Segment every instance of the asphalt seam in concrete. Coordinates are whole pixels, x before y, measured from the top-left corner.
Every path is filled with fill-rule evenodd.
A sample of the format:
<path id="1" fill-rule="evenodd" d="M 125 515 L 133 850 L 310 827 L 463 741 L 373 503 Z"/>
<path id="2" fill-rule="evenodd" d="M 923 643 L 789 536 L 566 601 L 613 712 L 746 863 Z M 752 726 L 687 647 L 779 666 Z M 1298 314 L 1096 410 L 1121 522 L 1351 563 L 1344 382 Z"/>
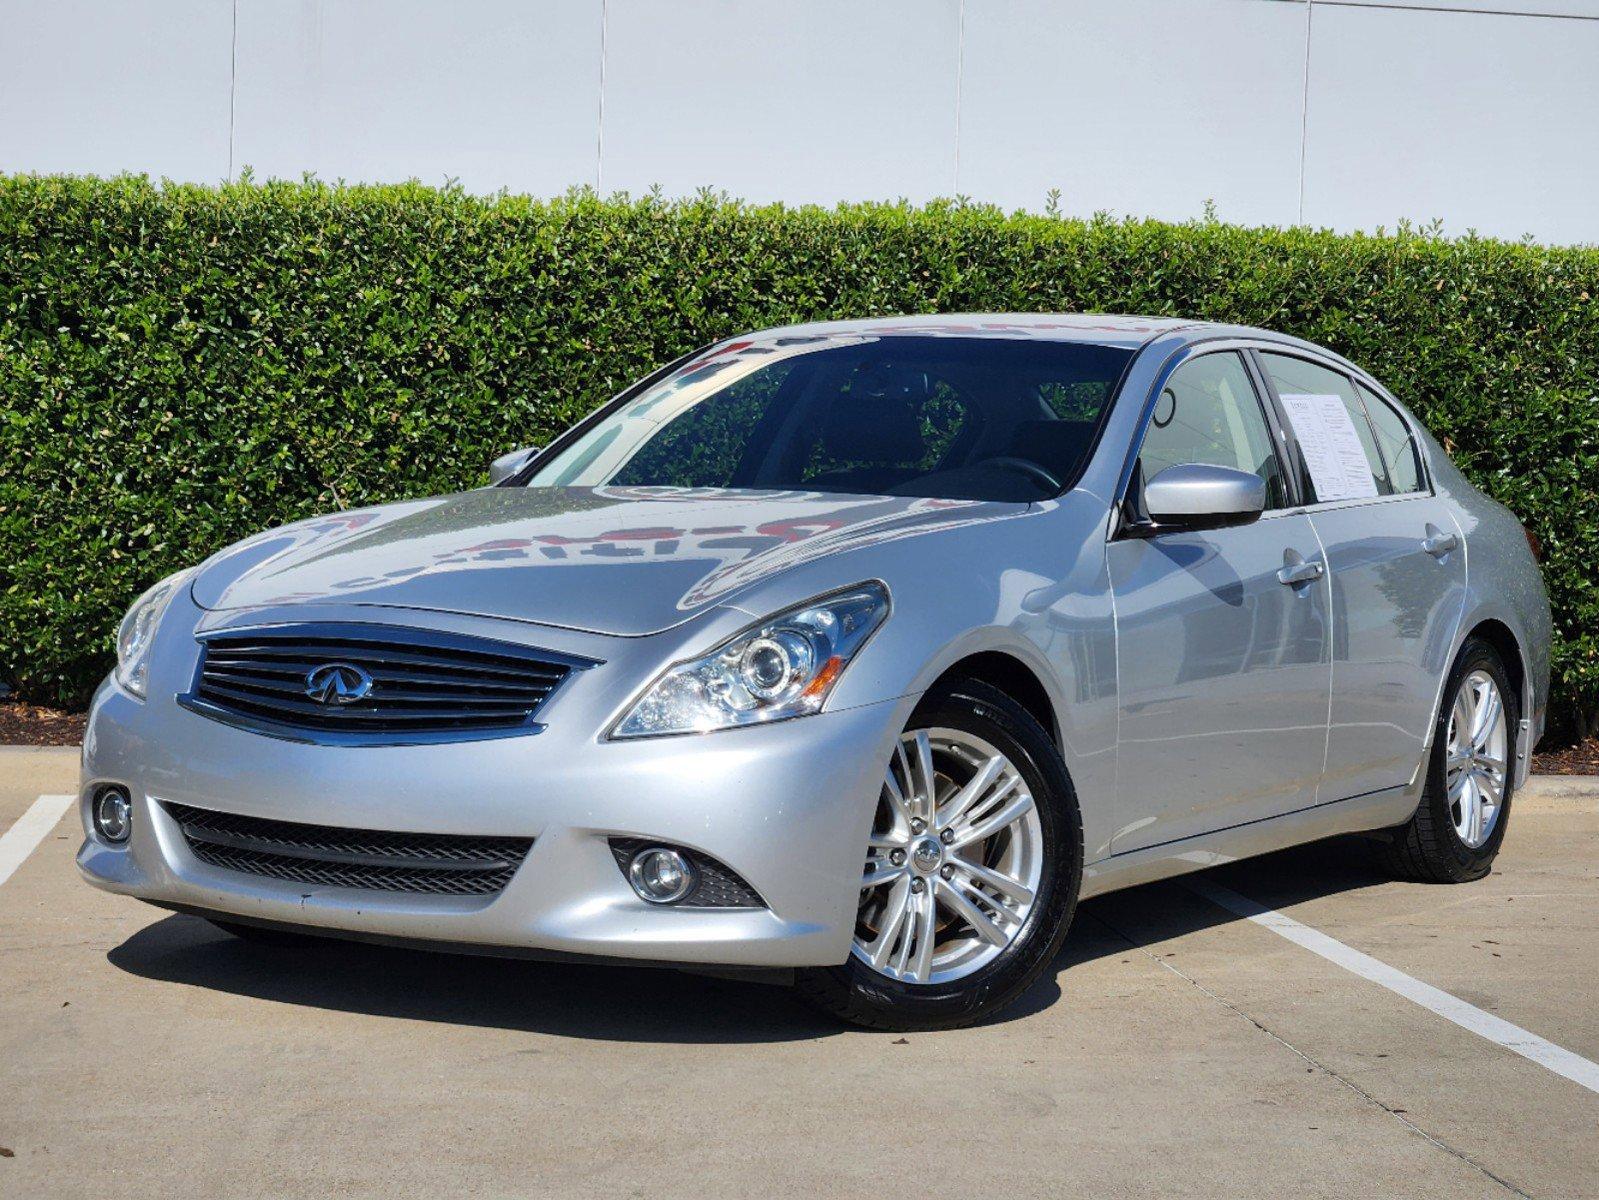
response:
<path id="1" fill-rule="evenodd" d="M 1455 1147 L 1420 1126 L 1351 1079 L 1299 1048 L 1240 1007 L 1184 972 L 1159 955 L 1154 954 L 1127 933 L 1098 915 L 1079 911 L 1078 919 L 1088 915 L 1132 948 L 1197 990 L 1203 995 L 1245 1021 L 1316 1070 L 1337 1081 L 1365 1101 L 1388 1115 L 1410 1131 L 1445 1153 L 1452 1156 L 1523 1200 L 1535 1200 L 1531 1195 L 1489 1169 L 1466 1152 Z"/>

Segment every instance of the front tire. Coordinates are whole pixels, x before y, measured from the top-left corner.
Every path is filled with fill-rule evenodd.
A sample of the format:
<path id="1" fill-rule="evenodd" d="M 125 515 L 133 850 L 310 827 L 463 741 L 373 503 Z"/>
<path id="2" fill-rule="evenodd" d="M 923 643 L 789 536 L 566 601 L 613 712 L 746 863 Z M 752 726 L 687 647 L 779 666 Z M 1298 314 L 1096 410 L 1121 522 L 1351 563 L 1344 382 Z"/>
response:
<path id="1" fill-rule="evenodd" d="M 1424 882 L 1461 883 L 1486 877 L 1503 841 L 1509 818 L 1516 733 L 1519 727 L 1519 703 L 1499 653 L 1487 642 L 1474 638 L 1465 643 L 1450 674 L 1434 729 L 1425 791 L 1411 820 L 1397 829 L 1379 853 L 1390 871 L 1400 878 Z"/>
<path id="2" fill-rule="evenodd" d="M 1078 804 L 1069 779 L 1051 738 L 1020 705 L 992 686 L 961 680 L 926 697 L 911 719 L 887 770 L 865 858 L 854 948 L 842 966 L 801 971 L 795 983 L 802 998 L 850 1024 L 900 1031 L 952 1028 L 972 1024 L 1004 1008 L 1035 982 L 1056 955 L 1070 925 L 1080 886 L 1083 838 Z"/>

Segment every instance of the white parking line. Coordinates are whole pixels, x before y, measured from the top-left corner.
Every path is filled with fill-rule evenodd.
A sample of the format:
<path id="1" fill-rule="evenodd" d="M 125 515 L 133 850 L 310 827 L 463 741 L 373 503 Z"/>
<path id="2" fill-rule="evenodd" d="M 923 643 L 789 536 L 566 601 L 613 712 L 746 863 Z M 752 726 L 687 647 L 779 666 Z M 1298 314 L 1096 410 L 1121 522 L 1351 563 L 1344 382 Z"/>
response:
<path id="1" fill-rule="evenodd" d="M 1459 1026 L 1536 1063 L 1594 1092 L 1599 1094 L 1599 1065 L 1437 988 L 1420 981 L 1317 930 L 1210 881 L 1185 880 L 1187 888 L 1223 908 L 1264 927 L 1311 952 L 1432 1011 Z"/>
<path id="2" fill-rule="evenodd" d="M 55 826 L 77 797 L 70 794 L 47 794 L 39 796 L 23 815 L 4 834 L 0 834 L 0 884 L 4 884 Z"/>

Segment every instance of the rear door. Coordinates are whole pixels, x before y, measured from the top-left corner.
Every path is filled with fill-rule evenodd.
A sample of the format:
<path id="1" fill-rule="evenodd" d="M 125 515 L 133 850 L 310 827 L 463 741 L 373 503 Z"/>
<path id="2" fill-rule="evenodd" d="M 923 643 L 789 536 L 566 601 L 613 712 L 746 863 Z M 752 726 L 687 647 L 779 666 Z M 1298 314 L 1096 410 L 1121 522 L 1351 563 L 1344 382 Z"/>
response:
<path id="1" fill-rule="evenodd" d="M 1221 529 L 1118 537 L 1106 546 L 1117 628 L 1119 713 L 1116 853 L 1155 846 L 1312 806 L 1323 767 L 1329 681 L 1328 586 L 1314 529 L 1296 504 L 1278 433 L 1267 418 L 1244 354 L 1227 350 L 1194 355 L 1177 366 L 1155 400 L 1138 457 L 1138 469 L 1149 479 L 1167 466 L 1194 461 L 1255 471 L 1268 481 L 1267 513 L 1251 524 Z"/>
<path id="2" fill-rule="evenodd" d="M 1328 803 L 1408 784 L 1420 762 L 1463 605 L 1467 558 L 1461 533 L 1446 505 L 1432 494 L 1420 449 L 1405 417 L 1387 401 L 1332 363 L 1261 349 L 1258 361 L 1277 396 L 1336 396 L 1354 426 L 1370 477 L 1363 495 L 1344 496 L 1310 478 L 1302 479 L 1310 516 L 1331 571 L 1332 683 L 1327 768 L 1319 799 Z M 1293 428 L 1292 404 L 1285 404 Z"/>

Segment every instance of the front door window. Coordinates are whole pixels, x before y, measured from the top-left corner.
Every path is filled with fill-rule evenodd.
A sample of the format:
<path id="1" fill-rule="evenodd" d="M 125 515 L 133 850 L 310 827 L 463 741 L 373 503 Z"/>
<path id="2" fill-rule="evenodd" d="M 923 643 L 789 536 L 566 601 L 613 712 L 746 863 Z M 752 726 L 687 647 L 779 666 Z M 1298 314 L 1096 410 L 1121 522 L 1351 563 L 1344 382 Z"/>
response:
<path id="1" fill-rule="evenodd" d="M 1283 472 L 1262 407 L 1241 357 L 1235 351 L 1203 355 L 1178 366 L 1157 399 L 1138 461 L 1146 482 L 1168 466 L 1195 463 L 1228 467 L 1259 474 L 1267 483 L 1267 509 L 1286 507 L 1287 494 Z"/>

